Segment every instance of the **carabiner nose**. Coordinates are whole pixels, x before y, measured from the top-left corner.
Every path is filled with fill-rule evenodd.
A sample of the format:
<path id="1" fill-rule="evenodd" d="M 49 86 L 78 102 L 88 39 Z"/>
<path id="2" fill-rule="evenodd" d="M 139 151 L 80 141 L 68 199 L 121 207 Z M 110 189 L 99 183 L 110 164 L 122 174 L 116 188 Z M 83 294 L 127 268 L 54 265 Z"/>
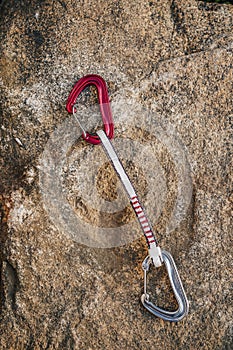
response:
<path id="1" fill-rule="evenodd" d="M 168 311 L 159 307 L 155 305 L 149 300 L 149 296 L 147 292 L 147 273 L 149 269 L 151 262 L 151 257 L 149 256 L 146 257 L 142 265 L 144 272 L 144 293 L 141 298 L 142 303 L 146 309 L 156 316 L 161 318 L 166 321 L 176 322 L 181 320 L 188 313 L 189 305 L 183 286 L 174 261 L 170 253 L 166 251 L 162 250 L 162 255 L 164 263 L 166 267 L 172 288 L 176 299 L 178 304 L 178 309 L 174 311 Z"/>
<path id="2" fill-rule="evenodd" d="M 73 110 L 77 99 L 80 94 L 87 86 L 92 85 L 96 87 L 98 94 L 98 99 L 104 127 L 105 132 L 109 139 L 113 138 L 114 130 L 113 120 L 110 105 L 107 88 L 106 84 L 103 78 L 98 75 L 91 74 L 93 75 L 87 75 L 78 80 L 78 81 L 74 86 L 69 96 L 67 101 L 66 108 L 69 113 L 73 113 Z M 82 136 L 86 141 L 92 144 L 98 144 L 101 142 L 98 135 L 92 135 L 87 132 Z"/>

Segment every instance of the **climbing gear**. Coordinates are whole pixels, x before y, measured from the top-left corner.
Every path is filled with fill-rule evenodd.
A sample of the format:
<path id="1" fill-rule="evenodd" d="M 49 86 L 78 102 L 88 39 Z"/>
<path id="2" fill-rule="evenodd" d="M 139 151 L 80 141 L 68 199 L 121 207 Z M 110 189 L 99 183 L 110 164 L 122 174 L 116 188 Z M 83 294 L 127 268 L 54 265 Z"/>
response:
<path id="1" fill-rule="evenodd" d="M 178 309 L 174 311 L 168 311 L 163 309 L 156 306 L 151 302 L 149 300 L 149 296 L 147 293 L 147 273 L 149 269 L 151 261 L 150 255 L 146 257 L 143 262 L 142 267 L 144 271 L 144 293 L 141 297 L 142 304 L 144 305 L 146 309 L 156 316 L 161 318 L 167 321 L 178 321 L 182 319 L 188 312 L 189 305 L 188 304 L 187 298 L 184 291 L 183 286 L 181 281 L 174 261 L 170 253 L 162 249 L 162 255 L 163 261 L 166 267 L 171 284 L 174 294 L 178 304 Z"/>
<path id="2" fill-rule="evenodd" d="M 104 124 L 104 128 L 105 132 L 109 139 L 113 138 L 114 132 L 114 128 L 111 109 L 109 100 L 107 87 L 105 82 L 103 78 L 97 75 L 87 75 L 79 80 L 74 86 L 68 98 L 66 108 L 69 113 L 73 113 L 76 118 L 76 106 L 75 104 L 78 97 L 83 90 L 88 86 L 93 85 L 97 88 L 99 104 L 100 104 L 100 110 L 102 115 L 102 119 Z M 98 136 L 90 134 L 83 129 L 79 121 L 78 122 L 83 132 L 83 138 L 88 142 L 92 144 L 98 144 L 101 142 L 98 137 Z"/>
<path id="3" fill-rule="evenodd" d="M 102 144 L 114 167 L 130 199 L 130 201 L 138 219 L 148 244 L 149 250 L 149 254 L 152 259 L 155 266 L 157 267 L 161 266 L 163 261 L 161 251 L 156 239 L 154 235 L 150 224 L 140 203 L 136 193 L 126 173 L 125 172 L 123 167 L 116 154 L 116 153 L 106 135 L 102 130 L 96 132 L 102 142 Z"/>
<path id="4" fill-rule="evenodd" d="M 68 99 L 67 106 L 68 113 L 73 113 L 75 117 L 76 108 L 75 103 L 78 96 L 85 87 L 91 84 L 96 85 L 99 95 L 99 101 L 101 110 L 102 118 L 104 122 L 104 130 L 99 130 L 94 136 L 87 133 L 78 120 L 78 122 L 83 131 L 83 138 L 90 143 L 96 144 L 101 143 L 125 189 L 129 197 L 133 209 L 137 217 L 147 242 L 149 254 L 144 260 L 142 266 L 144 273 L 144 292 L 141 298 L 142 303 L 146 309 L 156 316 L 168 321 L 180 321 L 188 312 L 189 305 L 174 261 L 169 252 L 163 250 L 159 247 L 158 242 L 153 232 L 152 227 L 138 198 L 137 194 L 126 173 L 109 139 L 113 137 L 113 126 L 112 115 L 109 102 L 107 89 L 105 81 L 100 76 L 94 75 L 89 75 L 82 78 L 77 82 Z M 147 274 L 152 263 L 156 267 L 160 267 L 163 263 L 167 270 L 173 291 L 178 304 L 178 309 L 174 311 L 170 311 L 160 308 L 152 303 L 147 292 Z M 108 109 L 102 108 L 104 100 Z"/>

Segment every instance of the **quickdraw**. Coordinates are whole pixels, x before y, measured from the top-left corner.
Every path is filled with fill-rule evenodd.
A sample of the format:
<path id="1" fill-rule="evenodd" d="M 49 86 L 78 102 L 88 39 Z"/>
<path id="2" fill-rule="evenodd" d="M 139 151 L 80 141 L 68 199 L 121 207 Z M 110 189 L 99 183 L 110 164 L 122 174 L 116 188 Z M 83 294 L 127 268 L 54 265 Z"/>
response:
<path id="1" fill-rule="evenodd" d="M 144 260 L 142 266 L 144 273 L 144 292 L 141 298 L 142 303 L 146 309 L 156 316 L 168 321 L 180 321 L 188 312 L 189 306 L 187 298 L 185 293 L 174 261 L 170 253 L 160 248 L 157 240 L 153 232 L 152 227 L 138 198 L 137 194 L 128 177 L 109 139 L 113 138 L 114 128 L 106 83 L 99 75 L 87 75 L 79 80 L 75 85 L 68 99 L 66 108 L 69 113 L 73 113 L 76 118 L 76 101 L 80 93 L 89 85 L 94 85 L 97 89 L 101 112 L 104 125 L 104 130 L 97 131 L 96 135 L 92 135 L 86 132 L 78 120 L 83 132 L 82 136 L 88 143 L 97 144 L 101 143 L 125 189 L 129 197 L 133 209 L 137 217 L 147 242 L 149 255 Z M 167 270 L 171 285 L 178 304 L 178 309 L 174 311 L 168 311 L 157 306 L 152 303 L 147 292 L 147 274 L 152 263 L 156 267 L 160 267 L 163 263 Z"/>

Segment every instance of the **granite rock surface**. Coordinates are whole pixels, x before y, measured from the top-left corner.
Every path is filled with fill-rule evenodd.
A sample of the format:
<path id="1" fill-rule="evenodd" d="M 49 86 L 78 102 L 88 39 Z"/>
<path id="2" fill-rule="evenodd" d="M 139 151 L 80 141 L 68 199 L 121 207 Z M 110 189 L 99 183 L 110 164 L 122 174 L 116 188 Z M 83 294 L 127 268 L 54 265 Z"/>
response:
<path id="1" fill-rule="evenodd" d="M 233 348 L 232 253 L 231 217 L 232 203 L 232 175 L 231 152 L 233 57 L 233 6 L 212 4 L 194 0 L 168 1 L 73 1 L 13 1 L 1 1 L 1 81 L 1 173 L 0 296 L 0 350 L 39 349 L 181 349 L 229 350 Z M 115 124 L 115 148 L 119 150 L 122 161 L 158 234 L 160 245 L 172 254 L 176 262 L 190 305 L 189 315 L 178 323 L 165 322 L 149 314 L 140 303 L 143 286 L 142 262 L 147 253 L 146 243 L 116 176 L 102 150 L 82 141 L 81 132 L 76 122 L 65 110 L 66 100 L 75 82 L 83 75 L 100 74 L 107 82 Z M 175 308 L 176 304 L 169 287 L 165 270 L 161 268 L 150 273 L 150 292 L 154 302 L 167 308 Z M 89 87 L 78 100 L 81 120 L 90 131 L 96 131 L 101 125 L 95 89 Z"/>

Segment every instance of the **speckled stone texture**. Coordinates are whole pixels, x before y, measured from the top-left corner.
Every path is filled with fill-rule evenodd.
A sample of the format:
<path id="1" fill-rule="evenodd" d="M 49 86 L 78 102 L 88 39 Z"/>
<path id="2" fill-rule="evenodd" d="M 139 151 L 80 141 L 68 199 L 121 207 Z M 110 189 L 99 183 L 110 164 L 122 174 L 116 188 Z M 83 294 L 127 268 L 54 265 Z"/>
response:
<path id="1" fill-rule="evenodd" d="M 61 349 L 167 349 L 199 349 L 220 350 L 233 348 L 232 308 L 232 241 L 230 221 L 231 213 L 231 143 L 232 89 L 233 5 L 216 5 L 193 0 L 127 1 L 73 1 L 10 1 L 0 2 L 1 10 L 1 205 L 1 283 L 0 350 Z M 149 314 L 140 303 L 143 284 L 141 264 L 147 253 L 143 236 L 121 247 L 103 248 L 85 246 L 74 240 L 54 223 L 44 205 L 39 180 L 42 153 L 56 128 L 70 117 L 64 107 L 69 93 L 77 79 L 89 73 L 99 73 L 107 82 L 114 112 L 120 106 L 118 113 L 114 113 L 116 142 L 121 135 L 149 142 L 149 150 L 158 151 L 158 163 L 163 171 L 167 193 L 164 209 L 152 225 L 158 224 L 160 245 L 171 252 L 176 261 L 190 304 L 190 314 L 178 324 L 162 321 Z M 158 121 L 156 115 L 164 125 L 169 125 L 175 138 L 179 138 L 187 157 L 193 187 L 192 196 L 185 215 L 174 230 L 166 230 L 166 224 L 176 198 L 178 171 L 166 146 L 143 131 L 144 126 L 155 127 Z M 89 173 L 97 176 L 98 194 L 110 201 L 117 196 L 115 174 L 106 164 L 99 170 L 90 164 Z M 73 162 L 63 176 L 70 203 L 74 195 L 75 174 L 79 148 L 83 148 L 87 160 L 91 148 L 78 138 L 72 151 Z M 164 269 L 154 272 L 154 291 L 159 305 L 175 305 L 167 285 Z M 149 122 L 143 118 L 136 131 L 122 117 L 125 111 L 132 110 L 136 104 L 154 113 Z M 123 159 L 143 200 L 149 190 L 143 170 L 136 164 Z M 87 221 L 95 217 L 93 224 L 98 226 L 98 212 L 87 211 L 78 201 L 73 208 L 76 215 Z M 83 97 L 83 104 L 88 105 L 94 94 L 91 88 Z M 116 220 L 113 226 L 110 214 L 105 226 L 119 228 L 121 223 Z M 123 214 L 132 221 L 132 212 L 129 207 Z M 156 173 L 156 164 L 151 161 L 151 168 Z M 93 202 L 94 209 L 98 209 L 98 202 Z M 135 125 L 140 119 L 134 115 Z"/>

